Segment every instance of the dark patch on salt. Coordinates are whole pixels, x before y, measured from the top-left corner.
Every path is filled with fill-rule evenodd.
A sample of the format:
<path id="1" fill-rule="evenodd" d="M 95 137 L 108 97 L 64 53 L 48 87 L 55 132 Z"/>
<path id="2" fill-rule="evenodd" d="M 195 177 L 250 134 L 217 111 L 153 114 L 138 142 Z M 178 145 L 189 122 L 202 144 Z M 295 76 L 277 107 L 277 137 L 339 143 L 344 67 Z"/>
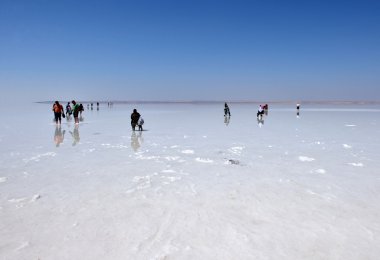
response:
<path id="1" fill-rule="evenodd" d="M 239 165 L 240 163 L 238 160 L 230 159 L 228 160 L 230 164 L 232 164 Z"/>

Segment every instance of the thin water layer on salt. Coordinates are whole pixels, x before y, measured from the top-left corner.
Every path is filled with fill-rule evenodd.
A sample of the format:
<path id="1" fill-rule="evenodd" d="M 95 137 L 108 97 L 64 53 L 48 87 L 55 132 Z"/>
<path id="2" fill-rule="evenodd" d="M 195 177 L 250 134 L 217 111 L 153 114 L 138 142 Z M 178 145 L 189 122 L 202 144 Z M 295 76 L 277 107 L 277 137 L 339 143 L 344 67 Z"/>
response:
<path id="1" fill-rule="evenodd" d="M 86 110 L 78 127 L 65 119 L 59 128 L 53 123 L 50 105 L 34 104 L 27 111 L 34 111 L 32 116 L 20 118 L 17 110 L 0 116 L 0 258 L 11 259 L 376 259 L 379 254 L 380 216 L 379 197 L 380 193 L 379 156 L 380 151 L 379 108 L 371 106 L 302 107 L 298 116 L 294 108 L 283 106 L 270 106 L 269 113 L 261 120 L 256 119 L 256 105 L 230 104 L 232 116 L 226 120 L 223 115 L 223 105 L 177 105 L 153 104 L 101 106 L 99 110 Z M 145 119 L 144 132 L 132 132 L 128 119 L 133 108 L 137 108 Z"/>

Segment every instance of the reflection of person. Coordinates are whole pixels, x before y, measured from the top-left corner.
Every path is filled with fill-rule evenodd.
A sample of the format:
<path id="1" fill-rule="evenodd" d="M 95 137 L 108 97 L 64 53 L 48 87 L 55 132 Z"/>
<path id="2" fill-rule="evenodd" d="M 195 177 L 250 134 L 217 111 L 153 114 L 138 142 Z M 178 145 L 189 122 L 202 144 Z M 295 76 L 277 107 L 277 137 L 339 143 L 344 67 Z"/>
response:
<path id="1" fill-rule="evenodd" d="M 65 131 L 64 129 L 62 133 L 61 126 L 56 126 L 55 131 L 54 137 L 54 141 L 56 145 L 56 147 L 60 147 L 58 146 L 63 142 L 65 133 Z"/>
<path id="2" fill-rule="evenodd" d="M 262 117 L 259 118 L 258 116 L 257 121 L 258 125 L 261 129 L 262 125 L 263 127 L 264 121 Z"/>
<path id="3" fill-rule="evenodd" d="M 131 146 L 136 153 L 140 147 L 140 144 L 139 139 L 135 132 L 133 130 L 131 137 Z M 143 132 L 139 132 L 139 137 L 141 137 L 141 133 Z"/>
<path id="4" fill-rule="evenodd" d="M 63 112 L 63 106 L 57 101 L 55 101 L 55 102 L 52 109 L 54 112 L 54 116 L 56 124 L 61 124 L 61 116 Z"/>
<path id="5" fill-rule="evenodd" d="M 228 116 L 226 115 L 231 116 L 229 106 L 228 107 L 227 103 L 225 103 L 224 114 L 224 116 Z"/>
<path id="6" fill-rule="evenodd" d="M 230 117 L 228 116 L 229 117 L 225 116 L 224 118 L 224 122 L 227 127 L 230 122 Z"/>
<path id="7" fill-rule="evenodd" d="M 79 124 L 79 120 L 78 117 L 80 108 L 78 104 L 77 104 L 75 100 L 72 100 L 73 108 L 72 107 L 75 123 L 75 124 Z"/>
<path id="8" fill-rule="evenodd" d="M 138 123 L 139 117 L 140 119 L 140 114 L 138 113 L 136 109 L 134 109 L 132 114 L 131 115 L 131 122 L 132 130 L 135 131 L 135 128 Z"/>
<path id="9" fill-rule="evenodd" d="M 70 130 L 70 134 L 71 134 L 73 138 L 73 142 L 72 145 L 75 146 L 78 142 L 79 144 L 80 139 L 79 132 L 79 125 L 76 124 L 72 133 Z"/>

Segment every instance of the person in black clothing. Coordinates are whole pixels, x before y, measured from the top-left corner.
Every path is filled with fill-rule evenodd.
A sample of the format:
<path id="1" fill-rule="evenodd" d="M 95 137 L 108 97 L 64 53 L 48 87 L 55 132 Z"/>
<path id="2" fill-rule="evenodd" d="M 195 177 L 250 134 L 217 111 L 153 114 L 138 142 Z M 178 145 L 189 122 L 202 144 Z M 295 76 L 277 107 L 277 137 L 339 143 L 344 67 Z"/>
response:
<path id="1" fill-rule="evenodd" d="M 225 103 L 224 114 L 224 116 L 228 116 L 226 115 L 231 116 L 229 107 L 228 107 L 227 103 Z"/>
<path id="2" fill-rule="evenodd" d="M 84 108 L 82 104 L 80 104 L 79 107 L 79 113 L 81 117 L 83 110 L 84 112 Z"/>
<path id="3" fill-rule="evenodd" d="M 138 123 L 140 116 L 140 114 L 136 111 L 138 110 L 134 109 L 132 114 L 131 115 L 131 122 L 132 130 L 135 131 L 135 128 Z"/>

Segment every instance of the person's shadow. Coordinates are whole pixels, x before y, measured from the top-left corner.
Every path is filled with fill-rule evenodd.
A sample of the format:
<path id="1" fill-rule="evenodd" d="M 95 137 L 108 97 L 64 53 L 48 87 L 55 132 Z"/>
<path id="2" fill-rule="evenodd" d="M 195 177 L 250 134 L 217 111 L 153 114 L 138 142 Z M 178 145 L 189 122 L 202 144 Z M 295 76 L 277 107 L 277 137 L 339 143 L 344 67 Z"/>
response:
<path id="1" fill-rule="evenodd" d="M 72 146 L 74 146 L 78 143 L 80 142 L 79 127 L 79 125 L 75 125 L 73 132 L 69 131 L 73 138 L 73 141 Z"/>
<path id="2" fill-rule="evenodd" d="M 142 131 L 139 131 L 137 135 L 135 131 L 132 131 L 131 140 L 131 146 L 134 151 L 137 152 L 141 146 L 141 145 L 143 142 Z"/>
<path id="3" fill-rule="evenodd" d="M 59 126 L 56 126 L 55 131 L 54 137 L 54 141 L 56 145 L 56 147 L 59 147 L 60 145 L 64 140 L 65 130 L 62 131 L 60 124 Z"/>

